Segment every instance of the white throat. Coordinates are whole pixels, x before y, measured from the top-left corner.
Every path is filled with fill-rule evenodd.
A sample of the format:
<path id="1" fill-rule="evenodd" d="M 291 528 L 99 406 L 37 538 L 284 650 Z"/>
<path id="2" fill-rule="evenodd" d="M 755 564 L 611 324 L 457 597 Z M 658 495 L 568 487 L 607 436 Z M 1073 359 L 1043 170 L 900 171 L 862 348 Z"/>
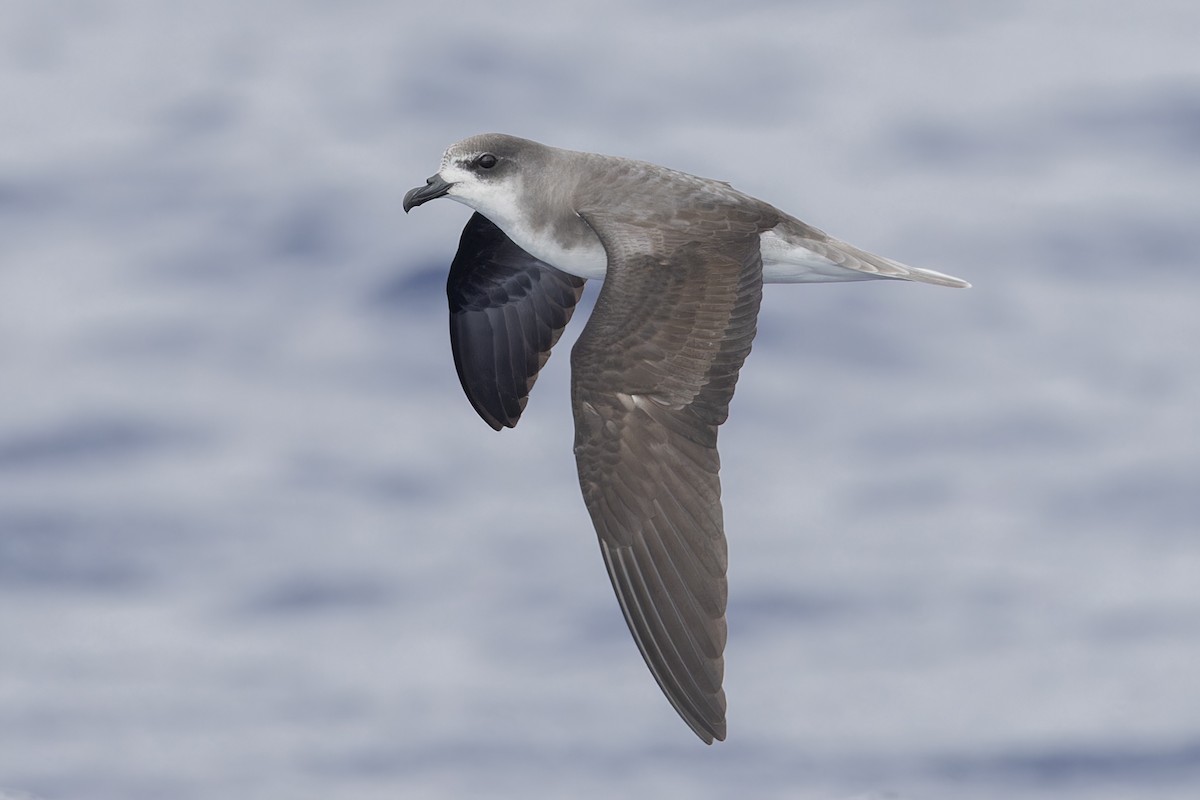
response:
<path id="1" fill-rule="evenodd" d="M 556 235 L 551 223 L 535 224 L 528 212 L 529 205 L 517 202 L 522 186 L 510 183 L 485 183 L 450 166 L 441 173 L 442 178 L 453 184 L 447 196 L 470 207 L 490 220 L 521 248 L 535 257 L 565 272 L 588 279 L 602 279 L 606 273 L 607 256 L 598 238 L 593 235 L 585 242 L 566 246 L 567 237 Z"/>

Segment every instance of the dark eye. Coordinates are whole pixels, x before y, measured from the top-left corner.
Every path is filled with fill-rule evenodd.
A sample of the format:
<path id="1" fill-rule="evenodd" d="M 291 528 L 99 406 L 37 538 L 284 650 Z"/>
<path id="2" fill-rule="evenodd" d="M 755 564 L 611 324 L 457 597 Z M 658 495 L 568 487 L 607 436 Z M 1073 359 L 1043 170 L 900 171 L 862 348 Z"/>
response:
<path id="1" fill-rule="evenodd" d="M 491 169 L 496 165 L 498 160 L 497 157 L 489 153 L 485 153 L 476 158 L 476 164 L 483 169 Z"/>

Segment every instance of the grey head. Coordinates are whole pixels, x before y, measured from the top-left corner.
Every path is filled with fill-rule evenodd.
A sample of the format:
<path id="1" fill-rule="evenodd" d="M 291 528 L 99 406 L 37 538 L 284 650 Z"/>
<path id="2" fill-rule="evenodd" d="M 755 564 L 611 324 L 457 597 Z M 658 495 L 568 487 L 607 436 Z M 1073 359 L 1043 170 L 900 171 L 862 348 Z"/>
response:
<path id="1" fill-rule="evenodd" d="M 545 163 L 553 149 L 533 141 L 503 134 L 474 135 L 457 143 L 445 150 L 438 172 L 428 178 L 425 186 L 414 188 L 405 195 L 403 206 L 406 212 L 438 197 L 447 196 L 472 207 L 501 227 L 507 222 L 525 215 L 517 199 L 520 194 L 524 175 L 535 174 Z"/>

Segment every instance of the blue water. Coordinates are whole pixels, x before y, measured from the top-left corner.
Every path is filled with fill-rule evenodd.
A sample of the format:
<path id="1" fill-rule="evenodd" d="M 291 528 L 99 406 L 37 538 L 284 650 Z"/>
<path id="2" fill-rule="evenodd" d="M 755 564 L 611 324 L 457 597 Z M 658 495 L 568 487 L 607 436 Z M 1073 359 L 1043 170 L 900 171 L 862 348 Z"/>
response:
<path id="1" fill-rule="evenodd" d="M 14 0 L 0 18 L 0 784 L 0 796 L 101 800 L 342 797 L 1195 798 L 1200 790 L 1200 321 L 1200 55 L 1200 9 L 1190 2 L 957 4 L 604 2 L 545 8 L 533 3 L 149 3 L 115 0 L 61 4 Z M 461 395 L 448 350 L 442 282 L 468 210 L 445 200 L 403 215 L 401 196 L 433 172 L 449 142 L 482 130 L 501 130 L 563 146 L 632 156 L 724 179 L 864 248 L 972 280 L 969 292 L 895 283 L 768 287 L 758 338 L 721 439 L 730 548 L 729 741 L 707 749 L 677 719 L 642 666 L 614 603 L 574 478 L 566 355 L 583 313 L 552 358 L 516 431 L 490 432 Z"/>

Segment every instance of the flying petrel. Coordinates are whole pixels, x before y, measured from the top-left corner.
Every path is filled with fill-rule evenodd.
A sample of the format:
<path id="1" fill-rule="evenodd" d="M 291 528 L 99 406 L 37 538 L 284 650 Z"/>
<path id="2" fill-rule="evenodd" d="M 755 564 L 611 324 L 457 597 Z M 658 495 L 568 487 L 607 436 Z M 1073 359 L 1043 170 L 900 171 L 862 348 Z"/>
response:
<path id="1" fill-rule="evenodd" d="M 799 283 L 890 278 L 964 288 L 970 284 L 948 275 L 911 267 L 858 249 L 726 184 L 634 160 L 555 148 L 507 135 L 482 133 L 447 148 L 438 173 L 404 196 L 404 211 L 445 195 L 476 210 L 465 227 L 448 278 L 451 343 L 457 370 L 466 395 L 480 416 L 496 430 L 516 425 L 538 373 L 573 312 L 586 278 L 604 279 L 594 310 L 571 353 L 575 451 L 580 485 L 620 607 L 648 667 L 673 707 L 705 743 L 726 736 L 723 651 L 726 643 L 727 557 L 718 474 L 717 429 L 725 420 L 740 368 L 750 351 L 764 282 Z"/>

